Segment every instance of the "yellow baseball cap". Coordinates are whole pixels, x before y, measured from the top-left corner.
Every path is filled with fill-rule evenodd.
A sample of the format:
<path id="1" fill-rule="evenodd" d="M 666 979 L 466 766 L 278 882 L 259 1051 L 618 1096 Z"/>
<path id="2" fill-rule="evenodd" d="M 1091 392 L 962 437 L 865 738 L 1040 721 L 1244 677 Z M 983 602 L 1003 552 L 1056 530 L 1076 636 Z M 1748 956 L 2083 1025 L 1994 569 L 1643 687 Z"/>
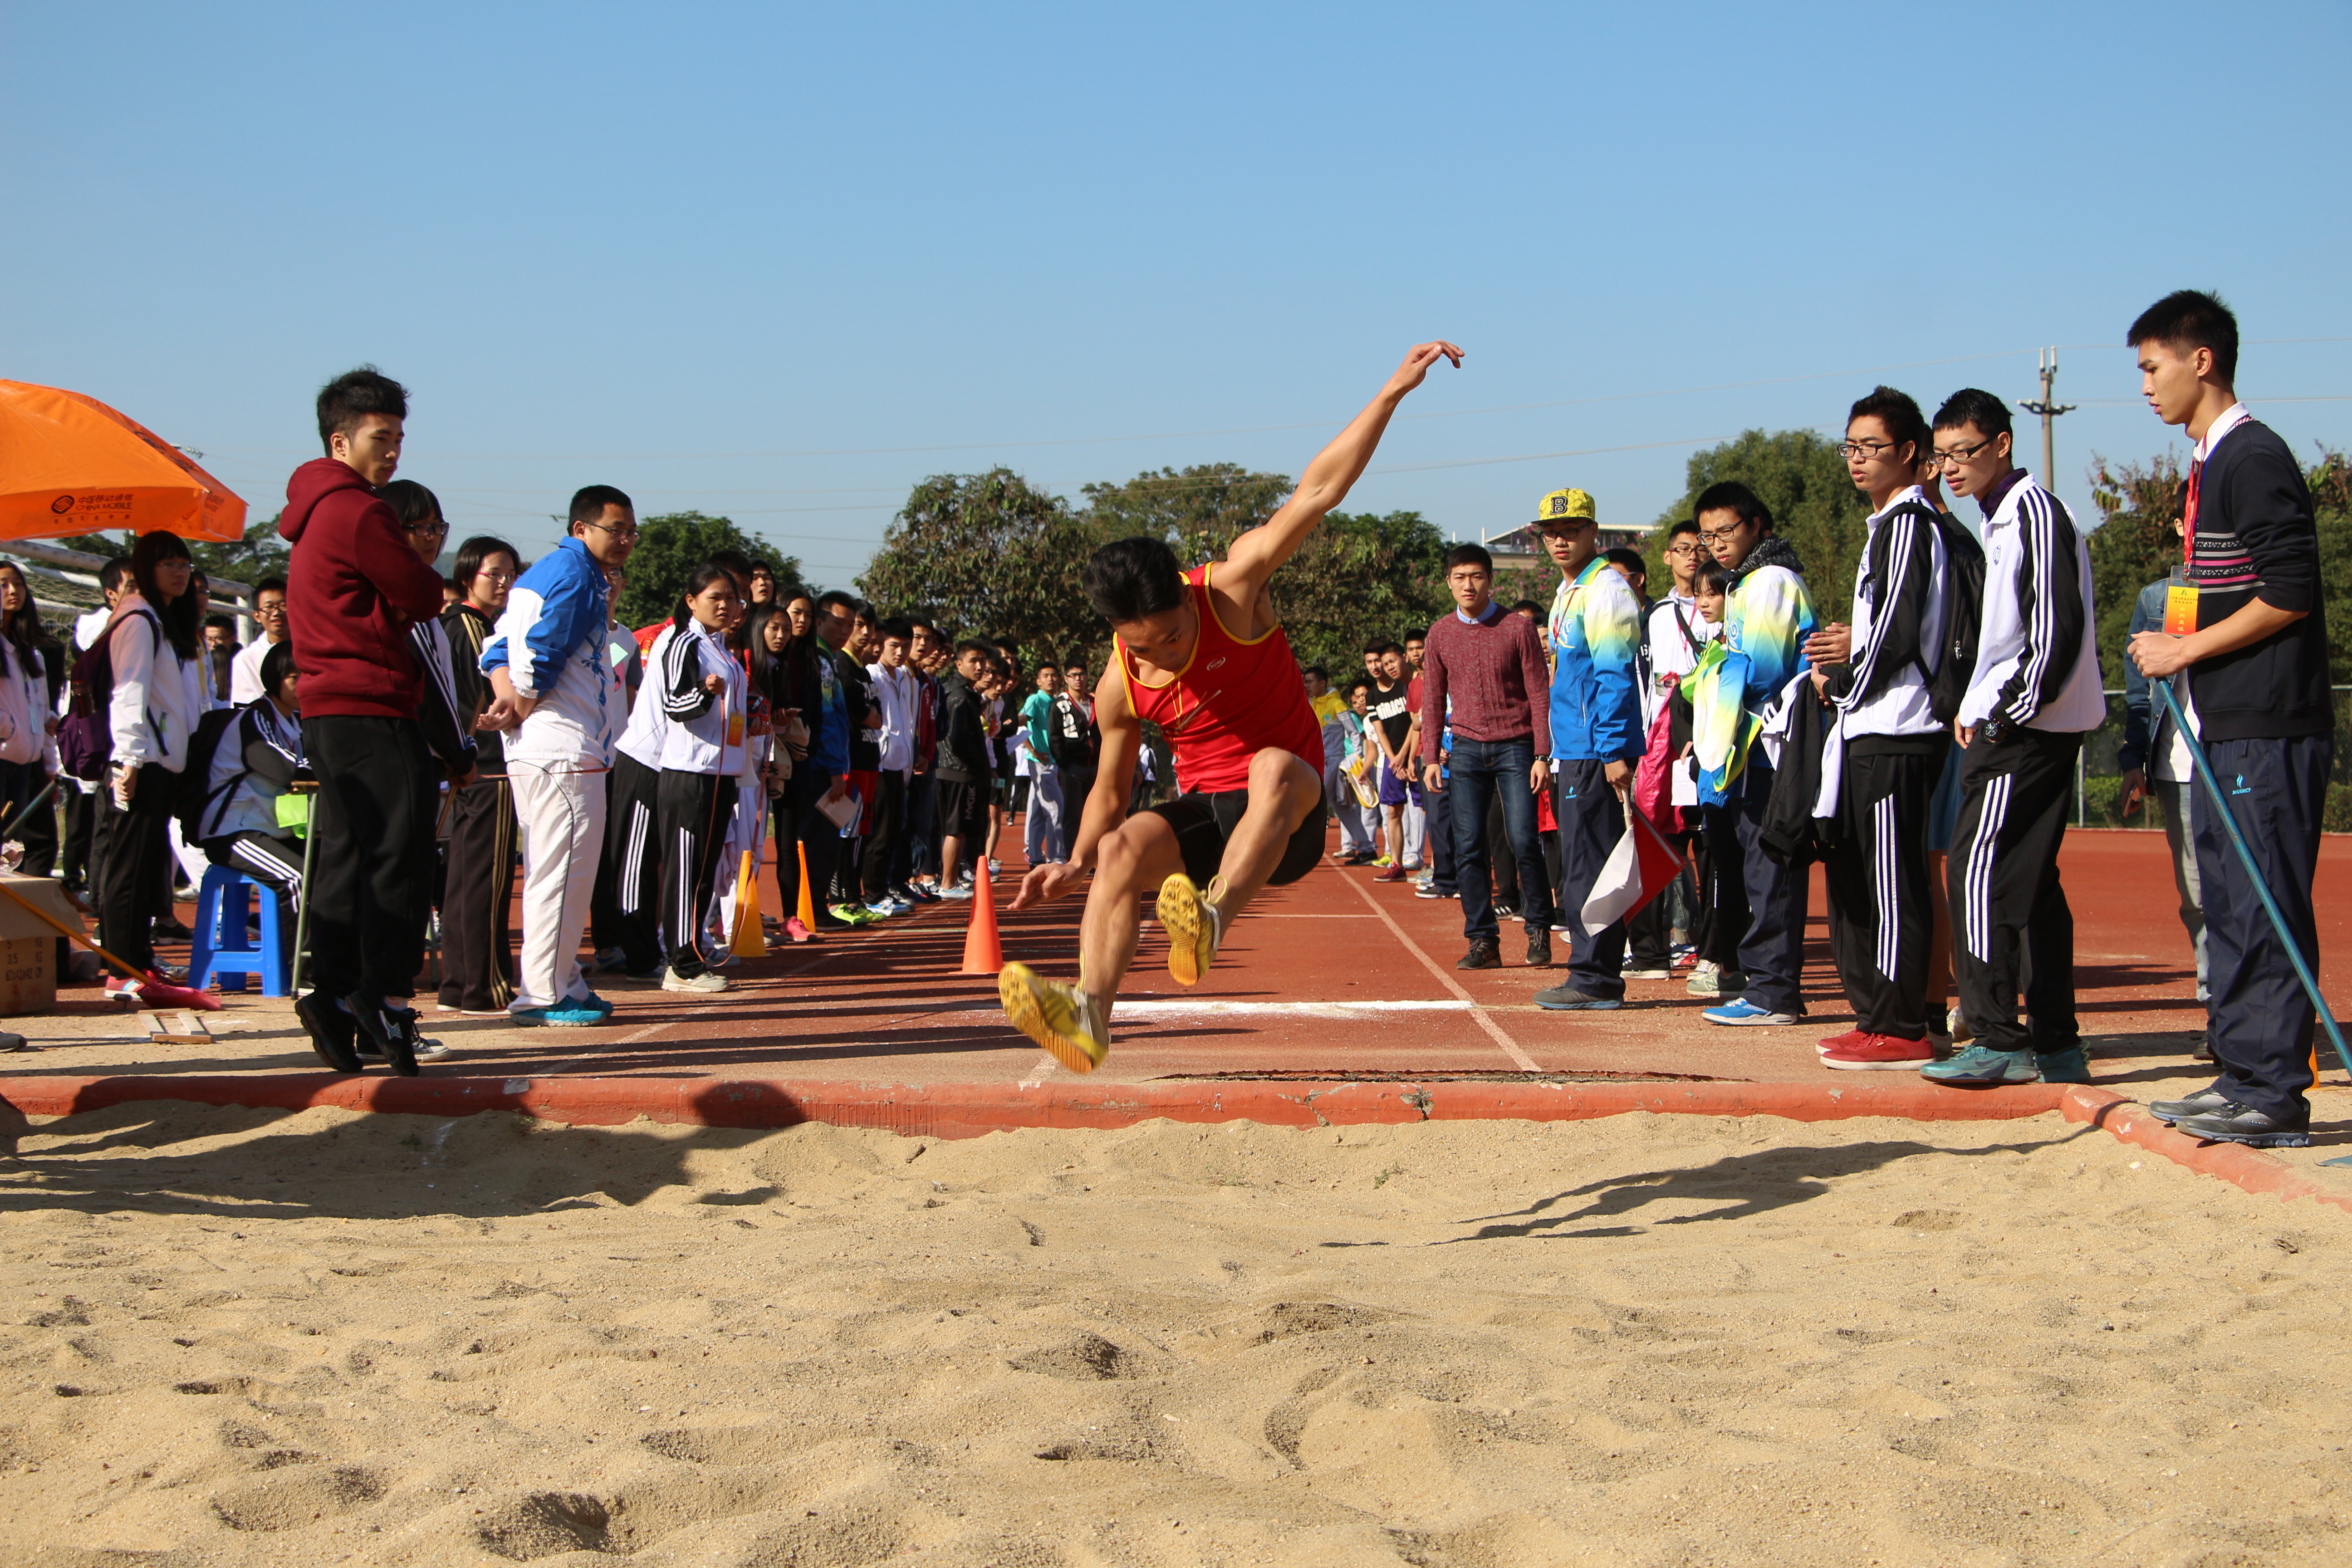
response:
<path id="1" fill-rule="evenodd" d="M 1571 488 L 1554 490 L 1544 496 L 1539 505 L 1537 524 L 1579 521 L 1598 521 L 1594 499 L 1585 490 Z"/>

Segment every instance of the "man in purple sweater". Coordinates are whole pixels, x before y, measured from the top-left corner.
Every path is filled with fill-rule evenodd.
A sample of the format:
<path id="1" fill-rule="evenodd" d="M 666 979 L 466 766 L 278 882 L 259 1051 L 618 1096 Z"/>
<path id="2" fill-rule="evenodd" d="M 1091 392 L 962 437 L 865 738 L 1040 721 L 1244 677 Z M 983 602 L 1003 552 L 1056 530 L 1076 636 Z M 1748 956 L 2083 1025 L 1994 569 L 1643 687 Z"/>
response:
<path id="1" fill-rule="evenodd" d="M 1455 546 L 1444 560 L 1455 610 L 1434 622 L 1428 633 L 1423 675 L 1422 760 L 1427 789 L 1439 789 L 1439 737 L 1451 727 L 1450 785 L 1444 794 L 1452 803 L 1456 873 L 1468 948 L 1457 969 L 1500 968 L 1499 928 L 1492 899 L 1486 824 L 1491 801 L 1499 791 L 1507 838 L 1517 862 L 1528 965 L 1549 966 L 1554 908 L 1536 821 L 1536 796 L 1549 784 L 1549 675 L 1539 630 L 1531 618 L 1506 613 L 1492 598 L 1493 558 L 1483 546 L 1468 542 Z"/>

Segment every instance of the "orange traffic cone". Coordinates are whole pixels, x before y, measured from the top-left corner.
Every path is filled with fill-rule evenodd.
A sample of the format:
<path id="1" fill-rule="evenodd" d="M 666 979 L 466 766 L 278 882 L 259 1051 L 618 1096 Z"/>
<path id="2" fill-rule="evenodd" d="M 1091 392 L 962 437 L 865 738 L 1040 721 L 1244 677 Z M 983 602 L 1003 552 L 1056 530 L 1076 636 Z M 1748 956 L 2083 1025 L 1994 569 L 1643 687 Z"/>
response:
<path id="1" fill-rule="evenodd" d="M 961 972 L 964 975 L 995 976 L 1003 966 L 1003 963 L 986 858 L 981 858 L 975 867 L 972 908 Z"/>
<path id="2" fill-rule="evenodd" d="M 733 930 L 730 951 L 738 958 L 764 957 L 767 952 L 756 883 L 754 854 L 747 849 L 741 854 L 736 892 Z"/>
<path id="3" fill-rule="evenodd" d="M 811 888 L 804 842 L 796 844 L 799 875 L 799 888 L 796 915 L 803 930 L 813 932 L 815 928 L 815 911 Z"/>

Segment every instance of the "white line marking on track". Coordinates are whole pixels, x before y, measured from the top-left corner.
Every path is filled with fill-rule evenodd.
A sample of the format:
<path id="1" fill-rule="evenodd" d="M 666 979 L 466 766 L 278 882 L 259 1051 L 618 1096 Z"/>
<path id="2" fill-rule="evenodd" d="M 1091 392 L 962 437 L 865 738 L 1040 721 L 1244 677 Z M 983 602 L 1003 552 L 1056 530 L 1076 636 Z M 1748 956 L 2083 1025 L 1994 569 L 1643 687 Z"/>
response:
<path id="1" fill-rule="evenodd" d="M 1361 883 L 1351 878 L 1342 879 L 1361 897 L 1402 944 L 1422 963 L 1444 988 L 1468 1005 L 1472 1016 L 1521 1071 L 1537 1072 L 1541 1068 L 1501 1027 L 1483 1006 L 1450 974 L 1403 931 Z"/>
<path id="2" fill-rule="evenodd" d="M 1463 1000 L 1253 1002 L 1213 1000 L 1192 1001 L 1142 1001 L 1121 1004 L 1117 1012 L 1121 1018 L 1171 1018 L 1256 1016 L 1361 1020 L 1386 1013 L 1434 1011 L 1457 1012 L 1473 1010 L 1475 1004 Z"/>
<path id="3" fill-rule="evenodd" d="M 1024 1090 L 1033 1089 L 1041 1086 L 1044 1080 L 1056 1070 L 1057 1063 L 1050 1055 L 1041 1055 L 1038 1063 L 1028 1075 L 1019 1081 L 1018 1087 Z"/>

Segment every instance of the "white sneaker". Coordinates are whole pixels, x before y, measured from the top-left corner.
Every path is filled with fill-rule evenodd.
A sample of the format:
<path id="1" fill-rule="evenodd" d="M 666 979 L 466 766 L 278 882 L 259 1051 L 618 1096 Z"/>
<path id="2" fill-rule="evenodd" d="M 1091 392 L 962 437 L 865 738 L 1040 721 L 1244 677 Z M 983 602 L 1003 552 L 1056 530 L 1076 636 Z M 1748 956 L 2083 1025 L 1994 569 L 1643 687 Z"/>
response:
<path id="1" fill-rule="evenodd" d="M 682 977 L 673 969 L 667 969 L 663 975 L 662 989 L 667 992 L 716 994 L 730 990 L 730 983 L 725 977 L 710 970 L 692 978 Z"/>

